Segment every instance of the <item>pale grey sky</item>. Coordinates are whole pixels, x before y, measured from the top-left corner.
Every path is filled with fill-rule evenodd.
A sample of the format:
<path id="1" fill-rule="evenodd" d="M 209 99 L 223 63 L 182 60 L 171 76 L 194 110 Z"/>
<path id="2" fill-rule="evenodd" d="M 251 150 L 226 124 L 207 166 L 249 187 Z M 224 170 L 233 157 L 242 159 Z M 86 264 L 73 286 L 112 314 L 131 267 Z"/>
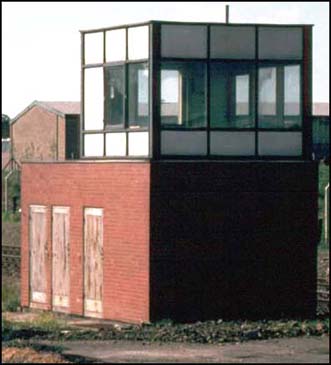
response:
<path id="1" fill-rule="evenodd" d="M 230 23 L 265 23 L 314 24 L 313 33 L 313 102 L 329 102 L 329 2 L 323 2 L 2 2 L 2 113 L 14 117 L 34 100 L 55 101 L 80 101 L 80 37 L 79 30 L 112 26 L 150 20 L 159 20 L 221 22 L 225 21 L 225 5 L 230 4 Z"/>

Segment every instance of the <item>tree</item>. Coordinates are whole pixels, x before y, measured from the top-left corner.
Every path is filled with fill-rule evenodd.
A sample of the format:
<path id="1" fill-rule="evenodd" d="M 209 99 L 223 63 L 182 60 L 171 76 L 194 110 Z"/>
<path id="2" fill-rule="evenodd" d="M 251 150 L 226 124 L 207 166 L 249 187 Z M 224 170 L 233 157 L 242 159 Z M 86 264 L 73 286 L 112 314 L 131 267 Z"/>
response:
<path id="1" fill-rule="evenodd" d="M 2 114 L 2 138 L 9 138 L 10 136 L 9 129 L 9 125 L 10 119 L 8 115 Z"/>

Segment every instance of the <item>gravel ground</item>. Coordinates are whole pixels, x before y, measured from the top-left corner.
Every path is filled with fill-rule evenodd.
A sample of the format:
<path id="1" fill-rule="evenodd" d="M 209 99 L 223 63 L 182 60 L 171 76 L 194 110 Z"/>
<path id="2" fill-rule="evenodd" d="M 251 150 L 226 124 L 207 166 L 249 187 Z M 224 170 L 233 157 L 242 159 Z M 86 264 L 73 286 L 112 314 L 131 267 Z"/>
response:
<path id="1" fill-rule="evenodd" d="M 37 351 L 31 348 L 25 348 L 10 347 L 2 349 L 2 363 L 13 363 L 17 364 L 22 363 L 44 363 L 48 364 L 55 363 L 71 363 L 60 355 L 52 353 L 42 352 Z"/>

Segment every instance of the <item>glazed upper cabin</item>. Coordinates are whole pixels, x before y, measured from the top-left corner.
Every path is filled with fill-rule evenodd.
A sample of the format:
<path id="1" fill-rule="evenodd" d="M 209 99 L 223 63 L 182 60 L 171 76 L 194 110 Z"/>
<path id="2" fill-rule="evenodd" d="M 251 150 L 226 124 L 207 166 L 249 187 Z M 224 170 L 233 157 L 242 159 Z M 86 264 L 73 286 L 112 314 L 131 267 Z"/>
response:
<path id="1" fill-rule="evenodd" d="M 152 21 L 149 22 L 94 30 L 81 31 L 82 43 L 81 82 L 82 113 L 81 118 L 81 159 L 150 159 L 154 160 L 171 159 L 284 159 L 310 160 L 312 140 L 311 122 L 312 88 L 312 25 L 288 25 L 201 23 L 187 23 Z"/>

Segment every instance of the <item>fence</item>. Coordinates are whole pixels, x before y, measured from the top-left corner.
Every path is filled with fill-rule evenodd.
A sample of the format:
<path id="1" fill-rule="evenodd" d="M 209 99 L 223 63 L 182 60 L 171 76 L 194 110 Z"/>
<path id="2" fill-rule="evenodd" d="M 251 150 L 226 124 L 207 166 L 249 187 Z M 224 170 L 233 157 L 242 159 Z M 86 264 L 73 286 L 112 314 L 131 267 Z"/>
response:
<path id="1" fill-rule="evenodd" d="M 18 277 L 20 274 L 20 246 L 16 246 L 12 245 L 2 244 L 2 276 Z"/>

